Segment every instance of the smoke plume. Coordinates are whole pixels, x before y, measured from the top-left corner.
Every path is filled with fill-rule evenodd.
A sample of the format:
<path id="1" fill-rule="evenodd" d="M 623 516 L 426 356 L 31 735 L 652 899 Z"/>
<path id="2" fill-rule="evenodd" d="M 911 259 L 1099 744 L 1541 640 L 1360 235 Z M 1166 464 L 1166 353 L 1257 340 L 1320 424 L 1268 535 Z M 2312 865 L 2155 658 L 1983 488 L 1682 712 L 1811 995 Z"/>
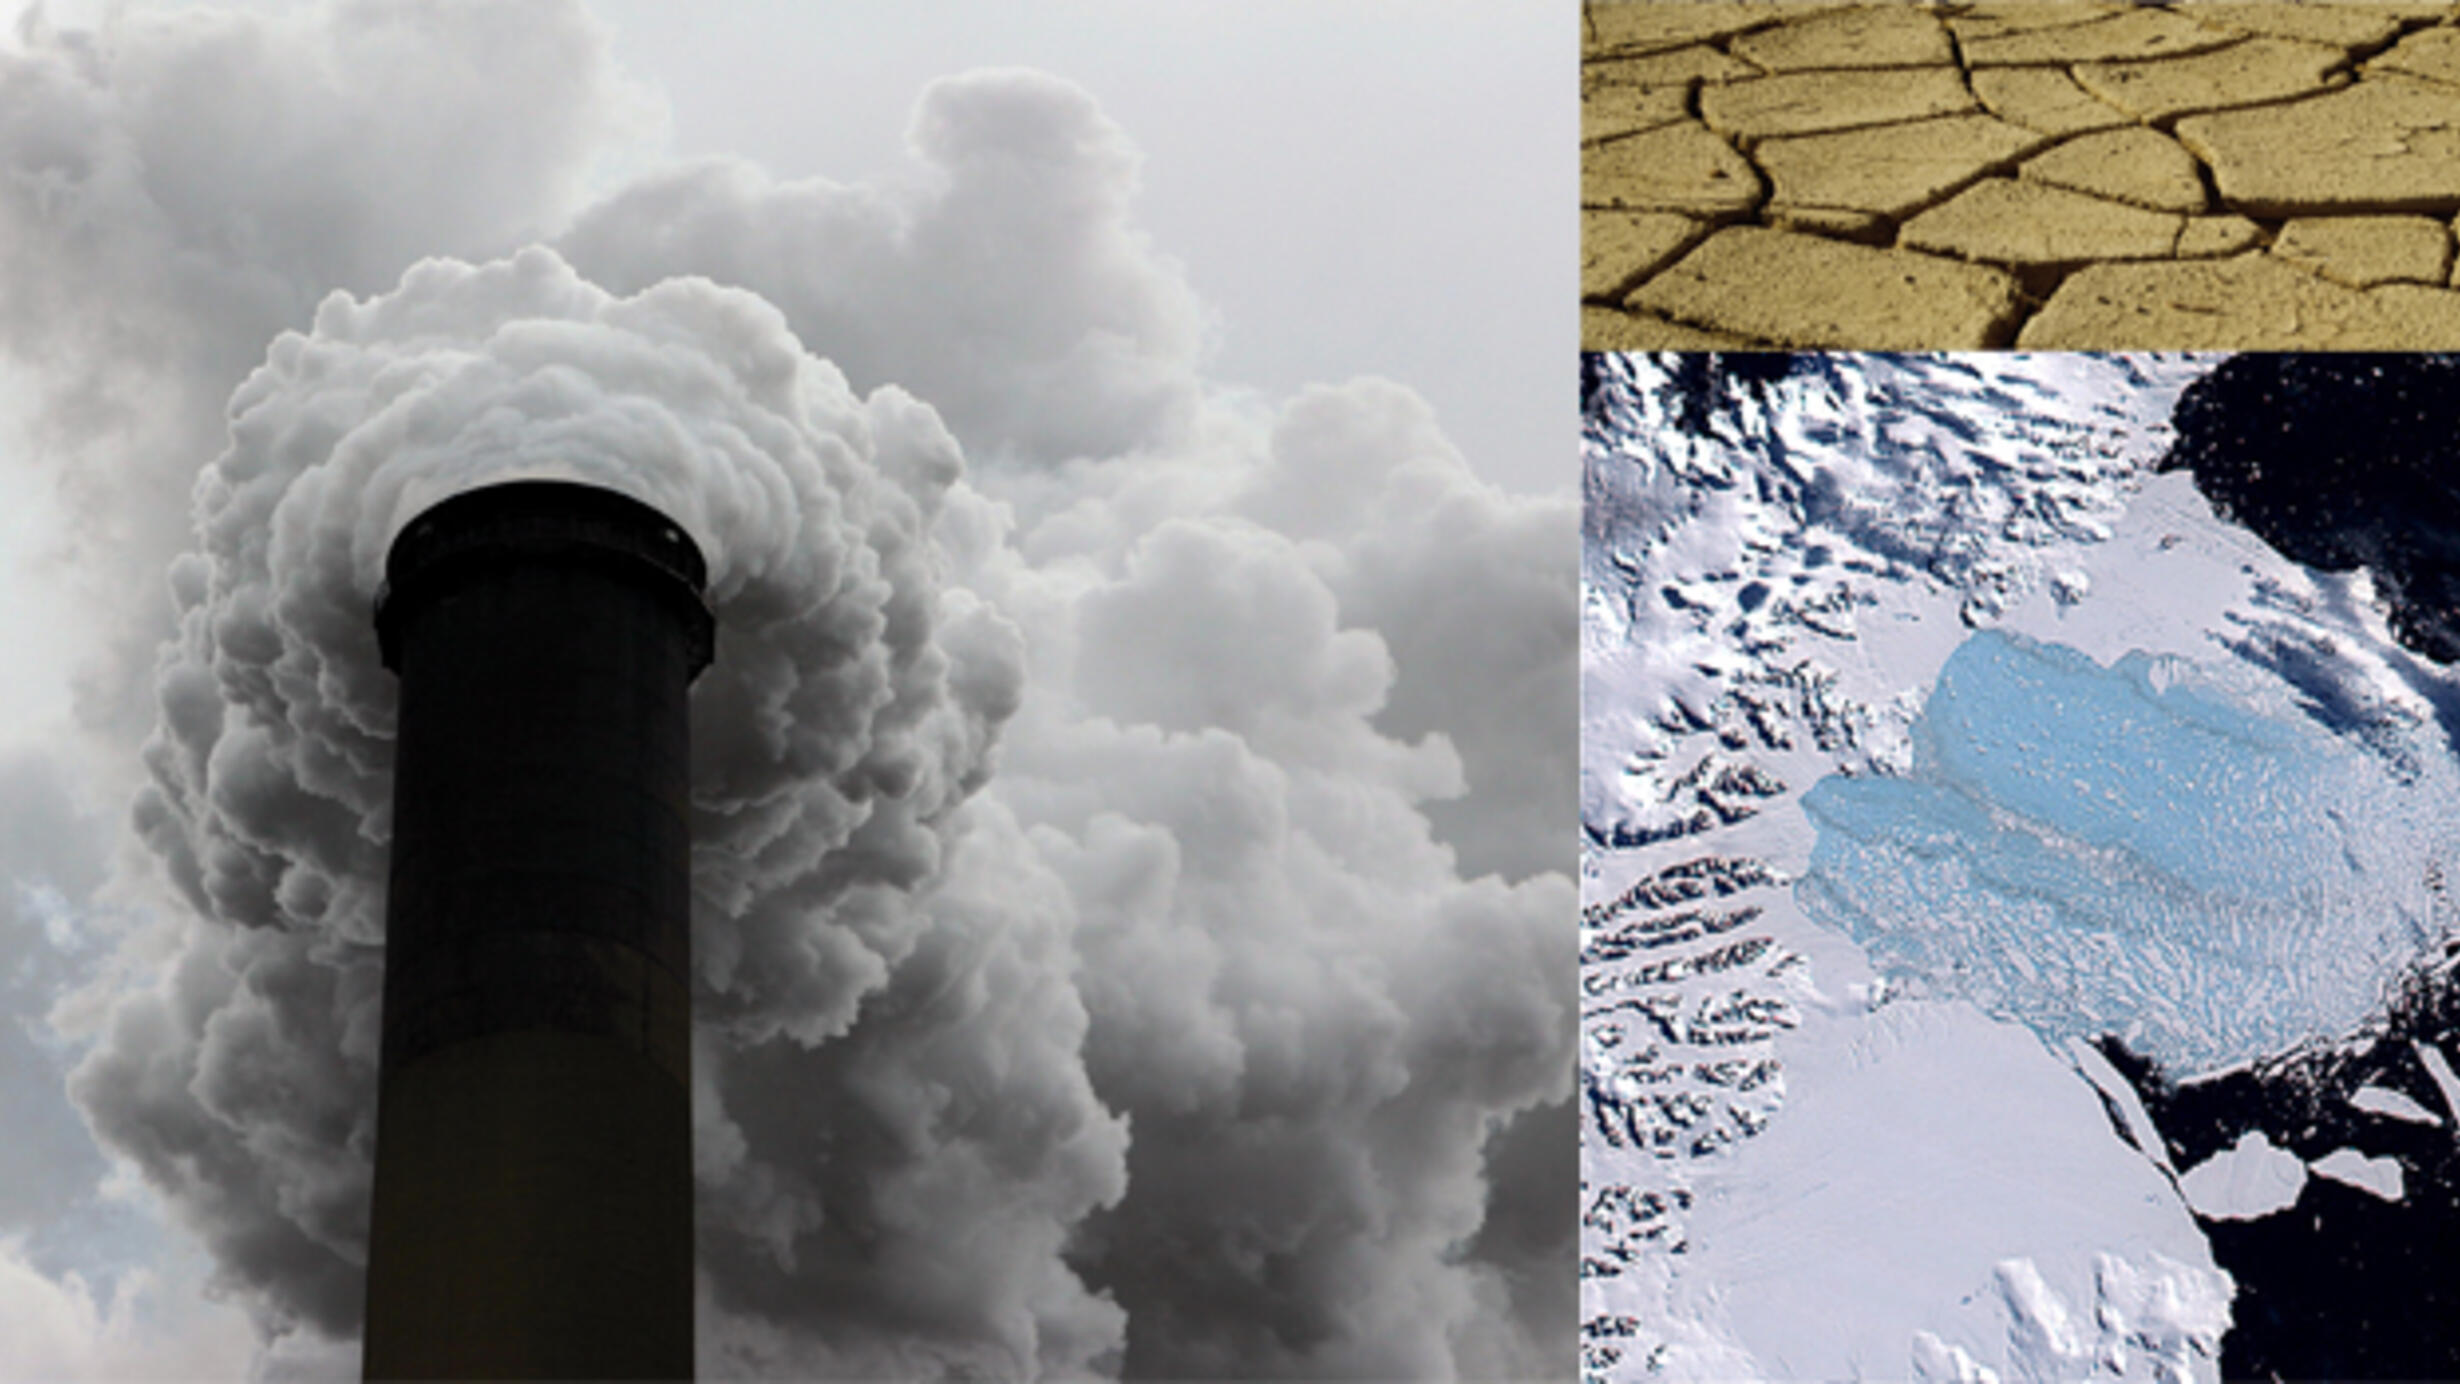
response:
<path id="1" fill-rule="evenodd" d="M 118 737 L 139 738 L 152 717 L 151 651 L 168 633 L 158 578 L 165 558 L 188 543 L 187 494 L 201 464 L 220 450 L 224 404 L 279 330 L 301 325 L 328 291 L 377 292 L 424 255 L 496 256 L 549 232 L 573 214 L 590 170 L 659 125 L 657 102 L 613 68 L 603 38 L 576 4 L 503 5 L 479 0 L 349 0 L 281 9 L 131 8 L 98 30 L 58 29 L 36 3 L 21 9 L 13 47 L 0 39 L 0 320 L 0 352 L 31 390 L 33 444 L 21 462 L 48 473 L 74 522 L 58 541 L 71 559 L 69 594 L 116 632 L 106 658 L 83 672 L 81 716 Z"/>
<path id="2" fill-rule="evenodd" d="M 1571 931 L 1572 499 L 1507 496 L 1477 478 L 1409 390 L 1373 379 L 1317 388 L 1269 411 L 1203 379 L 1201 301 L 1132 222 L 1138 156 L 1086 93 L 1038 73 L 975 72 L 926 89 L 911 128 L 923 179 L 882 186 L 777 181 L 742 163 L 656 169 L 557 223 L 629 98 L 577 8 L 370 0 L 273 19 L 135 10 L 98 35 L 35 34 L 0 60 L 0 82 L 66 91 L 43 134 L 0 128 L 0 160 L 25 169 L 43 148 L 128 149 L 160 72 L 196 103 L 230 85 L 344 94 L 364 69 L 449 71 L 527 33 L 517 149 L 481 155 L 540 176 L 417 210 L 421 179 L 339 178 L 321 219 L 290 200 L 322 166 L 400 152 L 405 116 L 271 101 L 206 198 L 173 196 L 153 157 L 128 161 L 97 251 L 13 182 L 6 213 L 45 230 L 7 276 L 0 339 L 30 355 L 46 283 L 84 272 L 157 287 L 128 300 L 194 339 L 151 367 L 181 385 L 172 404 L 120 396 L 137 430 L 80 432 L 57 450 L 192 483 L 186 534 L 98 536 L 95 566 L 168 572 L 173 617 L 126 616 L 158 638 L 132 823 L 175 932 L 158 964 L 114 969 L 73 1092 L 106 1147 L 136 1165 L 269 1334 L 353 1335 L 363 1275 L 394 703 L 367 614 L 392 534 L 435 500 L 495 480 L 547 474 L 621 489 L 675 517 L 709 555 L 719 657 L 693 690 L 695 1117 L 704 1372 L 714 1377 L 1530 1377 L 1565 1373 L 1571 1337 Z M 45 386 L 50 408 L 101 385 L 126 339 L 97 343 Z M 231 283 L 272 283 L 253 316 L 194 307 Z M 183 402 L 220 392 L 227 424 L 206 435 Z"/>

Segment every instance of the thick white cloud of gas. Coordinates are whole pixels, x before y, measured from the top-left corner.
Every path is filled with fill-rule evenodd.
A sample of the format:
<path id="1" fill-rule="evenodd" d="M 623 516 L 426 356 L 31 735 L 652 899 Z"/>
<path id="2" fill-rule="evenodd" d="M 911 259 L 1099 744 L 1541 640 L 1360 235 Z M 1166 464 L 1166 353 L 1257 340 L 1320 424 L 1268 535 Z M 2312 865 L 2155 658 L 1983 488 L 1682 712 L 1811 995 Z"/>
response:
<path id="1" fill-rule="evenodd" d="M 1506 495 L 1477 478 L 1408 389 L 1371 379 L 1311 389 L 1271 410 L 1205 378 L 1203 303 L 1132 219 L 1139 156 L 1086 92 L 1028 70 L 975 71 L 931 84 L 915 105 L 910 148 L 927 177 L 878 186 L 778 180 L 741 162 L 659 166 L 587 200 L 588 173 L 654 131 L 656 102 L 614 69 L 578 4 L 352 0 L 273 12 L 130 7 L 95 32 L 57 32 L 31 13 L 0 65 L 0 348 L 37 403 L 24 456 L 60 488 L 73 600 L 111 633 L 81 688 L 85 728 L 125 749 L 133 795 L 117 886 L 162 918 L 54 1016 L 84 1048 L 70 1090 L 103 1148 L 139 1172 L 261 1325 L 265 1363 L 299 1340 L 351 1338 L 364 1274 L 394 697 L 367 618 L 388 541 L 424 505 L 494 479 L 553 474 L 624 490 L 672 514 L 709 554 L 720 657 L 693 690 L 695 1116 L 703 1372 L 710 1377 L 1533 1377 L 1566 1374 L 1571 1346 L 1573 498 Z"/>

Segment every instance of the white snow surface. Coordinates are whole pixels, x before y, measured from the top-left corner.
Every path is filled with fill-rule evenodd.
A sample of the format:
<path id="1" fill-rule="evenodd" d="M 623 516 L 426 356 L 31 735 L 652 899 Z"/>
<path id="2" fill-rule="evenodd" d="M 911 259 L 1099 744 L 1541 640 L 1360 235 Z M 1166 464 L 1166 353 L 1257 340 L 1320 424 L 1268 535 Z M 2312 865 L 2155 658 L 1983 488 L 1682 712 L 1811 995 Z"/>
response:
<path id="1" fill-rule="evenodd" d="M 2231 1293 L 2187 1206 L 2261 1214 L 2303 1185 L 2305 1165 L 2266 1144 L 2176 1177 L 2127 1083 L 2081 1039 L 2114 1029 L 2166 1056 L 2176 1078 L 2252 1055 L 2254 1045 L 2336 1034 L 2413 953 L 2404 944 L 2453 930 L 2437 824 L 2460 799 L 2449 748 L 2460 682 L 2391 641 L 2365 575 L 2309 573 L 2212 513 L 2186 474 L 2155 475 L 2177 394 L 2217 357 L 1808 355 L 1772 385 L 1732 387 L 1699 432 L 1686 432 L 1674 358 L 1622 357 L 1588 422 L 1583 555 L 1583 1345 L 1587 1379 L 2155 1377 L 2212 1378 Z M 2328 802 L 2335 874 L 2287 883 L 2320 907 L 2234 908 L 2227 889 L 2175 889 L 2198 873 L 2117 833 L 2072 856 L 2150 947 L 2221 947 L 2146 976 L 2126 1005 L 2062 1011 L 2055 986 L 2092 977 L 2093 914 L 2047 935 L 1975 932 L 1962 959 L 1995 967 L 1992 985 L 1964 985 L 1957 952 L 1877 954 L 1806 910 L 1796 890 L 1822 840 L 1799 804 L 1815 783 L 1911 774 L 1924 707 L 1948 659 L 1984 629 L 2130 672 L 2153 703 L 2230 708 L 2203 721 L 2328 753 L 2346 788 Z M 2285 921 L 2314 930 L 2283 956 L 2341 955 L 2337 978 L 2284 978 L 2228 949 Z M 2265 1029 L 2205 1025 L 2259 984 L 2275 990 Z M 2282 771 L 2271 811 L 2296 824 L 2295 772 Z M 2446 1107 L 2460 1108 L 2449 1062 L 2425 1050 Z M 2168 891 L 2142 916 L 2125 892 L 2157 877 Z M 2295 865 L 2294 840 L 2253 867 Z M 2054 857 L 2077 842 L 2036 830 Z M 2035 704 L 2045 734 L 2072 731 Z"/>
<path id="2" fill-rule="evenodd" d="M 2210 1219 L 2255 1219 L 2284 1210 L 2294 1204 L 2306 1183 L 2308 1168 L 2293 1154 L 2274 1146 L 2260 1131 L 2248 1131 L 2234 1145 L 2188 1170 L 2180 1181 L 2181 1190 L 2197 1212 Z"/>
<path id="3" fill-rule="evenodd" d="M 2438 705 L 2460 705 L 2453 680 L 2391 642 L 2364 575 L 2309 574 L 2212 514 L 2186 475 L 2154 476 L 2175 398 L 2215 357 L 1811 356 L 1767 388 L 1735 388 L 1702 433 L 1683 432 L 1671 358 L 1616 357 L 1623 382 L 1589 418 L 1583 565 L 1584 1372 L 1591 1380 L 1816 1377 L 2068 1378 L 2090 1370 L 2210 1379 L 2229 1299 L 2139 1103 L 2091 1048 L 1961 1003 L 1936 977 L 1880 972 L 1860 944 L 1807 916 L 1794 894 L 1818 838 L 1798 802 L 1823 777 L 1908 772 L 1915 726 L 1939 669 L 1980 628 L 2065 647 L 2106 666 L 2141 653 L 2163 695 L 2170 662 L 2272 716 L 2310 719 L 2406 784 L 2439 771 Z M 2421 936 L 2451 926 L 2438 862 L 2394 854 L 2366 864 L 2373 891 L 2343 916 Z M 2109 1332 L 2145 1284 L 2169 1326 Z"/>
<path id="4" fill-rule="evenodd" d="M 2000 1384 L 2004 1379 L 2029 1382 L 2140 1379 L 2170 1384 L 2208 1375 L 2219 1337 L 2228 1325 L 2229 1285 L 2226 1277 L 2190 1269 L 2155 1254 L 2148 1269 L 2110 1255 L 2100 1255 L 2095 1264 L 2095 1299 L 2073 1304 L 2052 1287 L 2032 1260 L 2003 1260 L 1994 1270 L 1993 1294 L 2005 1317 L 2010 1347 L 2006 1371 L 1987 1366 L 1971 1352 L 1922 1330 L 1914 1335 L 1909 1376 L 1923 1384 Z"/>
<path id="5" fill-rule="evenodd" d="M 1731 1333 L 1752 1351 L 1762 1378 L 1790 1379 L 1900 1378 L 1939 1356 L 1918 1343 L 1925 1335 L 2008 1379 L 2082 1379 L 2128 1340 L 2158 1340 L 2130 1364 L 2110 1363 L 2110 1377 L 2154 1378 L 2163 1359 L 2210 1375 L 2231 1291 L 2163 1173 L 2111 1134 L 2093 1090 L 2030 1033 L 1959 1002 L 1894 1001 L 1868 1013 L 1812 1016 L 1787 1047 L 1789 1099 L 1764 1133 L 1730 1151 L 1731 1174 L 1700 1193 L 1690 1224 L 1692 1270 L 1718 1283 Z"/>

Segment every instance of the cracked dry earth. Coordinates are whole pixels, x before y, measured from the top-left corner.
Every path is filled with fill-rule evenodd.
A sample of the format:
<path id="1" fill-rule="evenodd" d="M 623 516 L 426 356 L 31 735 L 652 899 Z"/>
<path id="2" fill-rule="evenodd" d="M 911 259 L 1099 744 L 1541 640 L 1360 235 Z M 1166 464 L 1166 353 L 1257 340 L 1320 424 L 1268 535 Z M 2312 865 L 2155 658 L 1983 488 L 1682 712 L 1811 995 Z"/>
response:
<path id="1" fill-rule="evenodd" d="M 1881 0 L 1589 0 L 1583 16 L 1583 349 L 2434 349 L 2460 347 L 2460 282 L 2454 275 L 2455 216 L 2460 214 L 2460 0 Z"/>

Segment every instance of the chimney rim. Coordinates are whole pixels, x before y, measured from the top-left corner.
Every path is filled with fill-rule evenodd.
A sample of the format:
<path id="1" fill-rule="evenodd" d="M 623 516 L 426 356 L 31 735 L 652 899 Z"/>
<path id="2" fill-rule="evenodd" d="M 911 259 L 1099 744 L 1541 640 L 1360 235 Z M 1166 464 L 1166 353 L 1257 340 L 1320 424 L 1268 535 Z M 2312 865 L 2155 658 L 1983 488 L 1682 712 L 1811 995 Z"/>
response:
<path id="1" fill-rule="evenodd" d="M 704 598 L 708 567 L 698 545 L 679 521 L 651 504 L 611 487 L 566 479 L 526 477 L 472 487 L 428 505 L 403 524 L 390 544 L 372 613 L 384 666 L 398 673 L 399 631 L 408 609 L 463 581 L 474 570 L 517 561 L 608 562 L 673 593 L 685 606 L 695 648 L 694 675 L 705 668 L 713 654 L 714 622 Z"/>

